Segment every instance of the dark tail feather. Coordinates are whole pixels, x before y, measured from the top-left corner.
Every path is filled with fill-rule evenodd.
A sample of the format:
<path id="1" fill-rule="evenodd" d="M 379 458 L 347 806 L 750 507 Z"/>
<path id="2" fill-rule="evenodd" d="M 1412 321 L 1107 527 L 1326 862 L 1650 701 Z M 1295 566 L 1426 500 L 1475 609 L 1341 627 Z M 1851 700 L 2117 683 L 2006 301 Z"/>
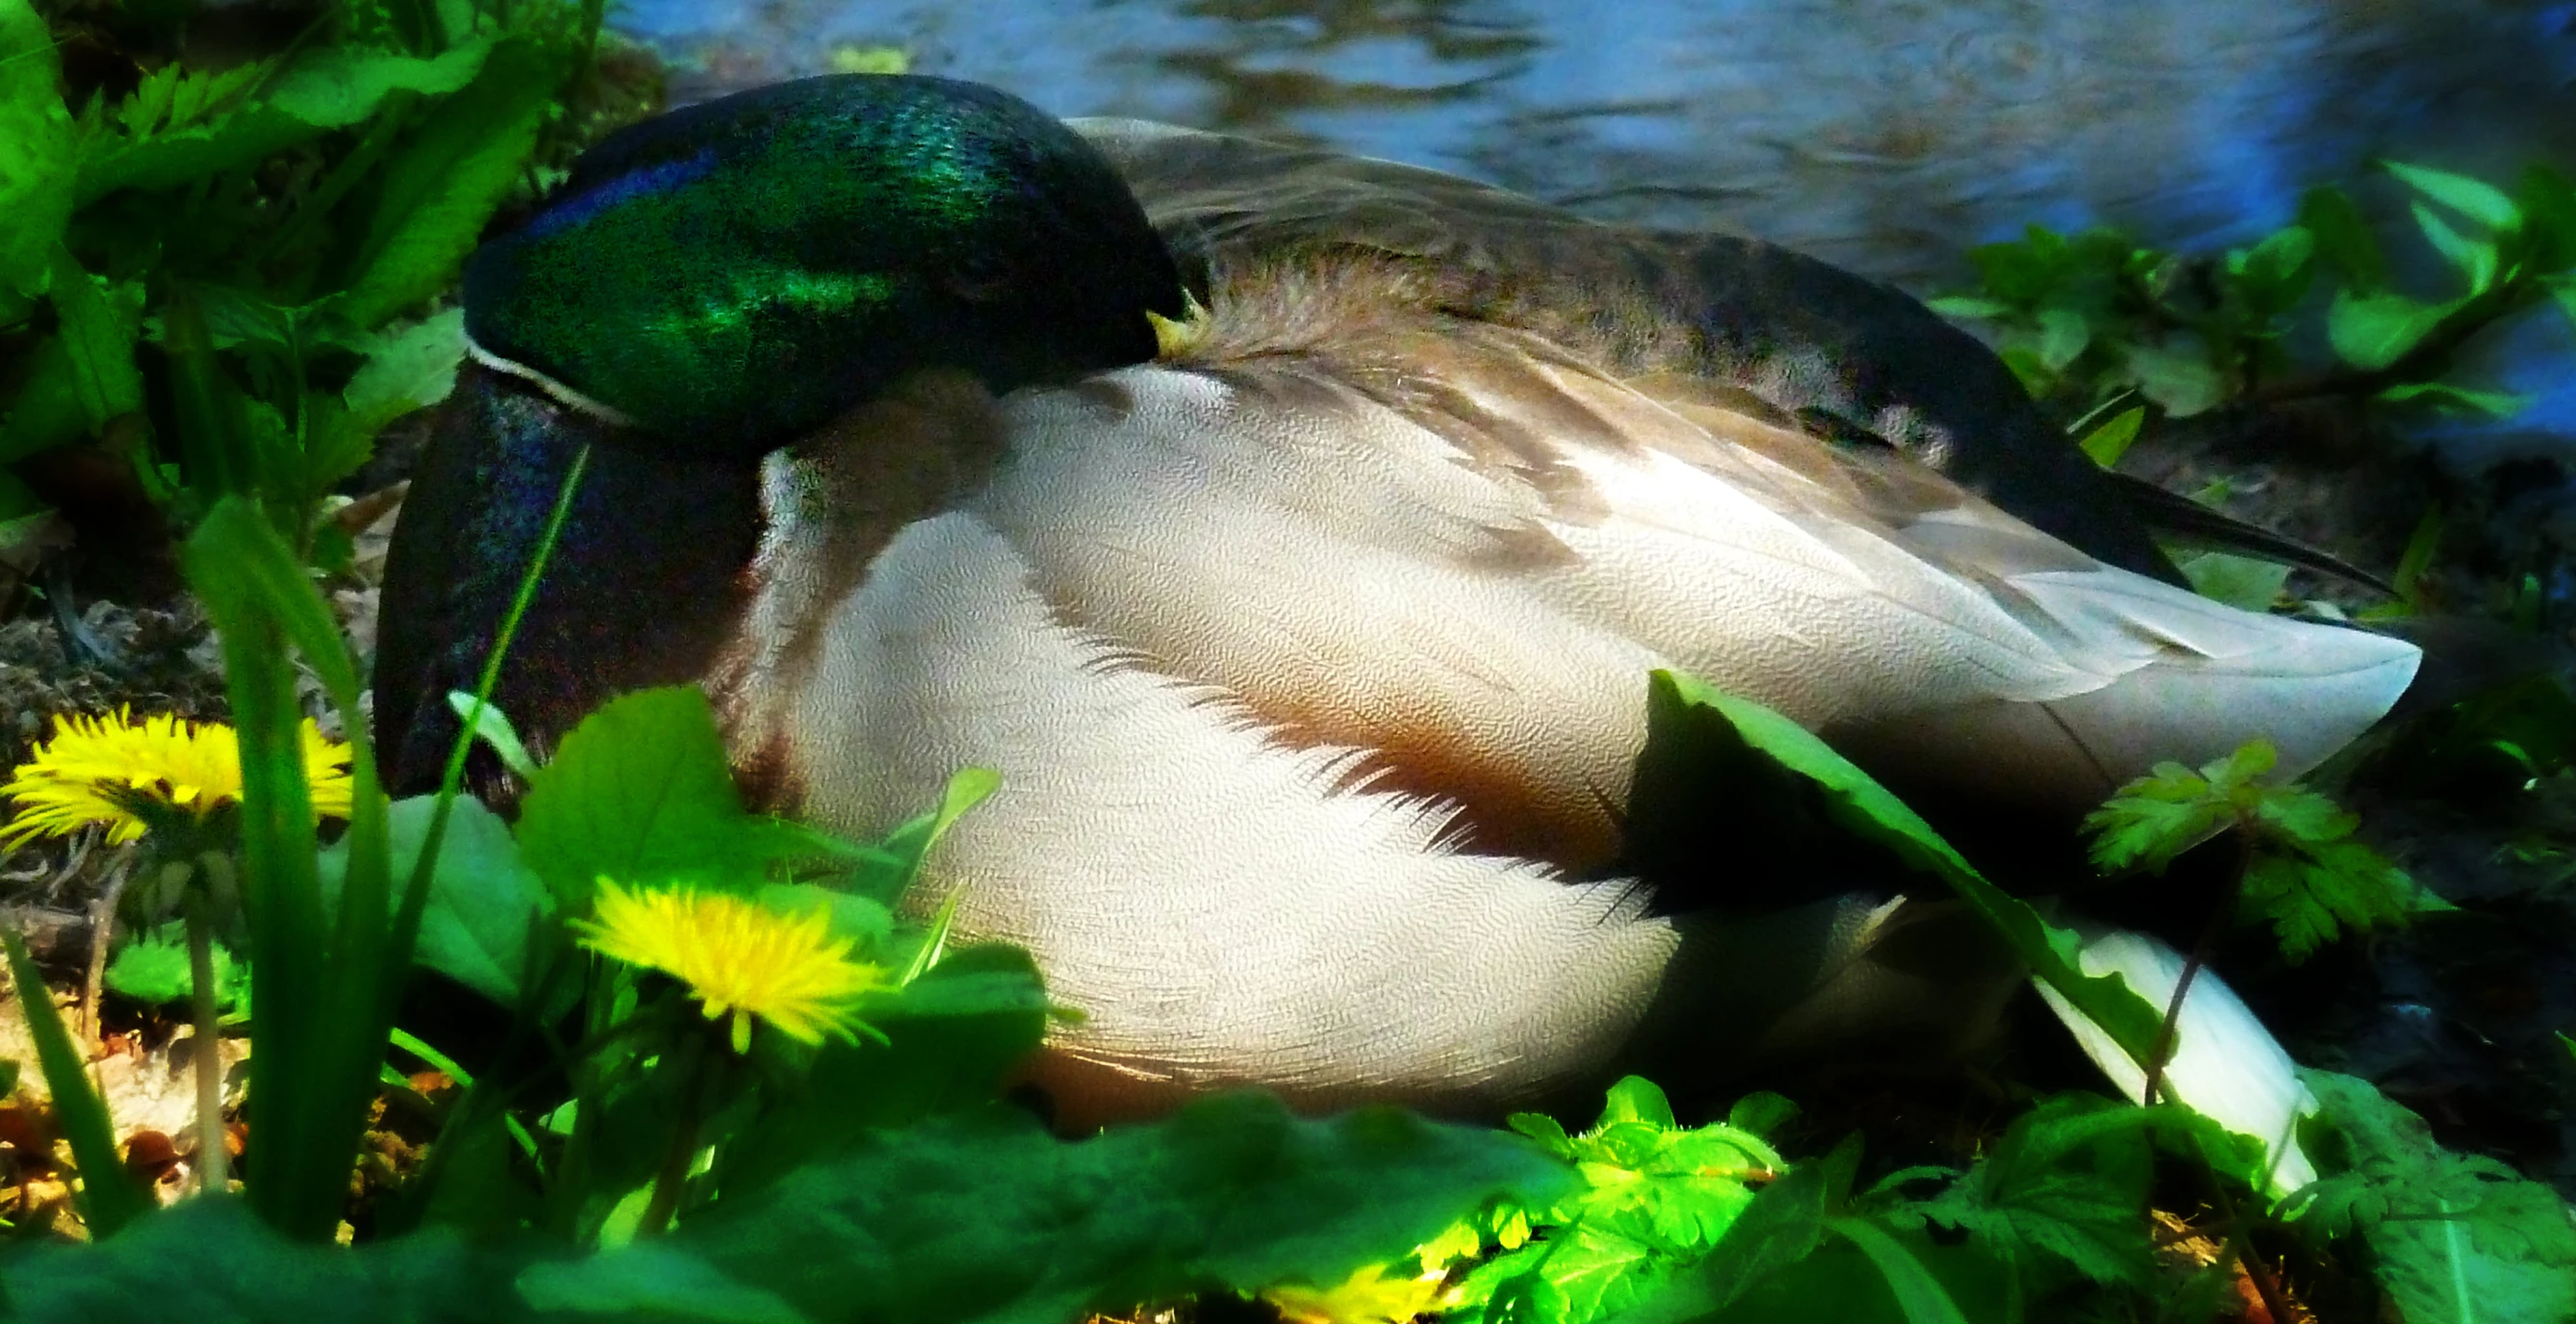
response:
<path id="1" fill-rule="evenodd" d="M 2137 519 L 2158 533 L 2186 543 L 2273 560 L 2323 574 L 2391 596 L 2398 594 L 2392 584 L 2308 543 L 2240 521 L 2147 480 L 2111 471 L 2104 476 L 2112 481 L 2112 490 Z"/>

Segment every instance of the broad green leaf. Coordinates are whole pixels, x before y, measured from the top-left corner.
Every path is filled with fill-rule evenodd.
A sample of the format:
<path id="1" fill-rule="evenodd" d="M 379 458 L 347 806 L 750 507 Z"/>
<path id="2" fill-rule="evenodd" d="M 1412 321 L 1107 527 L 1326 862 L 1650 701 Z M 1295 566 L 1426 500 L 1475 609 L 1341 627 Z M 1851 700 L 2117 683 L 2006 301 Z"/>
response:
<path id="1" fill-rule="evenodd" d="M 339 310 L 360 326 L 371 327 L 448 289 L 493 214 L 529 166 L 536 139 L 566 69 L 556 54 L 532 41 L 510 39 L 496 47 L 473 84 L 436 109 L 387 170 L 383 196 Z"/>
<path id="2" fill-rule="evenodd" d="M 2512 229 L 2520 224 L 2521 212 L 2509 195 L 2491 185 L 2471 177 L 2388 161 L 2381 163 L 2389 172 L 2426 197 L 2494 230 Z"/>
<path id="3" fill-rule="evenodd" d="M 2122 358 L 2127 371 L 2135 377 L 2142 393 L 2175 417 L 2185 417 L 2208 410 L 2226 397 L 2226 384 L 2218 371 L 2210 364 L 2205 352 L 2136 343 L 2122 345 Z"/>
<path id="4" fill-rule="evenodd" d="M 51 1097 L 57 1126 L 69 1143 L 82 1180 L 78 1206 L 93 1238 L 112 1238 L 152 1207 L 149 1195 L 127 1178 L 107 1109 L 85 1068 L 86 1055 L 75 1045 L 54 1004 L 49 989 L 14 927 L 0 927 L 0 955 L 4 955 L 10 980 Z M 22 1293 L 15 1263 L 7 1280 L 8 1302 L 24 1312 L 27 1299 Z"/>
<path id="5" fill-rule="evenodd" d="M 523 1271 L 515 1283 L 519 1296 L 529 1307 L 552 1316 L 575 1317 L 603 1315 L 622 1320 L 651 1320 L 659 1324 L 807 1324 L 808 1318 L 771 1291 L 729 1277 L 699 1258 L 649 1240 L 629 1244 L 617 1252 L 617 1274 L 601 1274 L 591 1262 L 573 1261 L 537 1264 Z"/>
<path id="6" fill-rule="evenodd" d="M 2266 316 L 2285 311 L 2299 300 L 2309 286 L 2317 243 L 2314 233 L 2304 226 L 2292 225 L 2265 237 L 2251 249 L 2229 253 L 2228 266 L 2257 312 Z"/>
<path id="7" fill-rule="evenodd" d="M 183 924 L 171 923 L 129 939 L 120 946 L 104 972 L 103 981 L 108 990 L 137 1001 L 158 1005 L 183 1001 L 191 995 L 194 984 Z M 231 1006 L 245 990 L 239 967 L 228 947 L 217 941 L 212 949 L 218 1008 Z"/>
<path id="8" fill-rule="evenodd" d="M 122 299 L 111 297 L 59 243 L 53 248 L 51 297 L 61 321 L 60 338 L 70 361 L 74 391 L 92 432 L 100 431 L 109 420 L 142 408 L 142 376 L 134 358 L 140 321 Z"/>
<path id="9" fill-rule="evenodd" d="M 2104 469 L 2114 468 L 2139 435 L 2146 411 L 2142 405 L 2118 413 L 2088 434 L 2079 444 L 2084 453 Z"/>
<path id="10" fill-rule="evenodd" d="M 508 1008 L 518 1006 L 530 971 L 530 938 L 547 934 L 554 901 L 534 872 L 524 863 L 505 823 L 475 800 L 460 798 L 454 804 L 429 883 L 429 892 L 414 950 L 414 960 Z M 434 807 L 435 796 L 418 796 L 394 802 L 387 813 L 393 876 L 408 878 L 416 862 Z M 347 865 L 347 844 L 337 842 L 322 853 L 318 866 L 324 895 L 335 906 Z"/>
<path id="11" fill-rule="evenodd" d="M 643 690 L 618 697 L 591 714 L 564 738 L 552 763 L 539 770 L 523 802 L 516 832 L 521 851 L 567 913 L 586 914 L 594 884 L 601 875 L 632 885 L 678 880 L 748 892 L 765 880 L 774 863 L 836 854 L 844 848 L 820 834 L 743 810 L 706 697 L 693 686 Z"/>
<path id="12" fill-rule="evenodd" d="M 2422 1119 L 2356 1078 L 2314 1070 L 2301 1073 L 2323 1108 L 2324 1132 L 2306 1143 L 2330 1175 L 2289 1202 L 2303 1224 L 2329 1237 L 2357 1234 L 2368 1244 L 2378 1277 L 2401 1316 L 2412 1324 L 2514 1324 L 2576 1320 L 2576 1226 L 2565 1203 L 2545 1184 L 2525 1180 L 2497 1160 L 2451 1153 L 2436 1145 Z"/>
<path id="13" fill-rule="evenodd" d="M 2183 1124 L 2189 1114 L 2172 1107 L 2142 1108 L 2093 1095 L 2057 1095 L 2016 1119 L 1971 1169 L 1933 1199 L 1897 1208 L 1890 1217 L 1898 1226 L 1915 1226 L 1926 1220 L 1967 1232 L 1971 1238 L 2045 1284 L 2050 1274 L 2031 1274 L 2033 1268 L 2075 1274 L 2093 1283 L 2144 1285 L 2151 1275 L 2147 1213 L 2151 1158 L 2146 1131 L 2161 1124 Z"/>
<path id="14" fill-rule="evenodd" d="M 1658 670 L 1652 674 L 1650 706 L 1724 721 L 1747 743 L 1823 788 L 1841 823 L 1856 834 L 1888 847 L 1912 866 L 1940 878 L 1989 921 L 2033 973 L 2094 1022 L 2138 1062 L 2147 1061 L 2162 1016 L 2116 975 L 2088 977 L 2078 965 L 2078 935 L 2046 922 L 2033 907 L 1990 884 L 1912 810 L 1811 733 L 1767 707 L 1722 693 L 1694 678 Z"/>
<path id="15" fill-rule="evenodd" d="M 870 1132 L 911 1125 L 931 1116 L 982 1105 L 993 1099 L 1005 1078 L 1041 1044 L 1049 1013 L 1042 982 L 1026 951 L 998 944 L 956 949 L 897 994 L 870 1000 L 865 1015 L 885 1035 L 884 1042 L 830 1043 L 814 1055 L 801 1089 L 773 1102 L 773 1110 L 728 1153 L 723 1180 L 727 1199 L 768 1183 L 819 1157 L 834 1154 Z"/>
<path id="16" fill-rule="evenodd" d="M 1362 1265 L 1397 1258 L 1496 1196 L 1547 1204 L 1569 1179 L 1563 1167 L 1509 1133 L 1435 1123 L 1389 1109 L 1366 1109 L 1328 1120 L 1298 1119 L 1268 1096 L 1234 1095 L 1199 1100 L 1159 1125 L 1118 1128 L 1079 1143 L 1058 1140 L 1027 1114 L 1006 1107 L 863 1136 L 847 1151 L 808 1162 L 765 1189 L 724 1200 L 661 1241 L 659 1250 L 693 1255 L 732 1282 L 758 1285 L 810 1319 L 1047 1324 L 1198 1291 L 1341 1282 Z M 620 1251 L 552 1268 L 541 1281 L 556 1293 L 611 1292 L 627 1275 Z"/>
<path id="17" fill-rule="evenodd" d="M 297 55 L 255 101 L 208 124 L 141 137 L 94 143 L 80 164 L 78 200 L 82 205 L 123 187 L 150 190 L 173 187 L 246 166 L 333 129 L 347 128 L 368 120 L 396 93 L 439 95 L 454 92 L 475 79 L 492 48 L 490 39 L 475 39 L 427 60 L 363 45 L 315 44 Z"/>
<path id="18" fill-rule="evenodd" d="M 2298 214 L 2299 225 L 2314 234 L 2318 255 L 2339 274 L 2352 292 L 2363 294 L 2377 292 L 2386 282 L 2385 260 L 2357 206 L 2345 192 L 2331 187 L 2318 187 L 2303 195 Z"/>
<path id="19" fill-rule="evenodd" d="M 2092 341 L 2092 329 L 2083 313 L 2072 308 L 2048 307 L 2038 313 L 2039 335 L 2036 350 L 2043 365 L 2053 371 L 2062 370 L 2082 354 Z"/>
<path id="20" fill-rule="evenodd" d="M 2205 552 L 2184 559 L 2176 563 L 2194 590 L 2203 596 L 2249 612 L 2268 613 L 2280 600 L 2291 569 L 2286 564 L 2222 552 Z"/>
<path id="21" fill-rule="evenodd" d="M 0 229 L 0 323 L 12 322 L 25 308 L 24 298 L 43 293 L 51 277 L 55 251 L 71 214 L 77 167 L 76 140 L 71 117 L 59 94 L 60 62 L 45 22 L 26 0 L 0 0 L 0 215 L 9 219 Z"/>
<path id="22" fill-rule="evenodd" d="M 2328 337 L 2335 352 L 2349 364 L 2369 371 L 2385 368 L 2405 356 L 2462 306 L 2459 300 L 2425 303 L 2395 292 L 2358 295 L 2349 290 L 2338 291 L 2329 309 Z"/>
<path id="23" fill-rule="evenodd" d="M 2491 239 L 2475 239 L 2462 235 L 2420 200 L 2412 205 L 2412 212 L 2421 230 L 2438 253 L 2463 273 L 2471 295 L 2484 293 L 2492 286 L 2498 271 L 2499 255 L 2497 243 Z"/>
<path id="24" fill-rule="evenodd" d="M 452 1230 L 437 1229 L 358 1249 L 294 1244 L 266 1226 L 237 1197 L 196 1198 L 146 1218 L 103 1246 L 40 1245 L 9 1255 L 5 1275 L 12 1324 L 169 1324 L 173 1321 L 225 1321 L 229 1324 L 396 1324 L 429 1320 L 496 1320 L 510 1317 L 509 1277 L 516 1266 L 500 1252 L 473 1249 Z"/>

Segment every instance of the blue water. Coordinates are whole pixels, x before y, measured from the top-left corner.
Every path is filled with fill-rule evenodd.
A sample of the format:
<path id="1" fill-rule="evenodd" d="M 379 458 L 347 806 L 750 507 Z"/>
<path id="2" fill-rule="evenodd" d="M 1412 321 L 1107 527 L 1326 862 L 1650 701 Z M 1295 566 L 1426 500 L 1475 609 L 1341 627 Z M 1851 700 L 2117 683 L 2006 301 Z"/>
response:
<path id="1" fill-rule="evenodd" d="M 2380 156 L 2508 180 L 2531 159 L 2576 166 L 2576 3 L 2513 4 L 2487 0 L 1709 0 L 1575 4 L 1514 0 L 1129 0 L 925 4 L 919 0 L 629 0 L 611 21 L 679 62 L 673 91 L 683 99 L 830 69 L 837 49 L 900 46 L 918 70 L 999 84 L 1059 114 L 1123 114 L 1314 141 L 1473 175 L 1611 219 L 1757 233 L 1925 292 L 1964 285 L 1966 248 L 2040 225 L 2119 224 L 2155 246 L 2202 249 L 2248 240 L 2286 221 L 2308 184 L 2357 181 L 2374 211 L 2402 218 L 2402 197 L 2367 169 Z M 2576 441 L 2576 340 L 2562 316 L 2532 316 L 2465 366 L 2464 380 L 2541 394 L 2543 403 L 2506 430 Z"/>

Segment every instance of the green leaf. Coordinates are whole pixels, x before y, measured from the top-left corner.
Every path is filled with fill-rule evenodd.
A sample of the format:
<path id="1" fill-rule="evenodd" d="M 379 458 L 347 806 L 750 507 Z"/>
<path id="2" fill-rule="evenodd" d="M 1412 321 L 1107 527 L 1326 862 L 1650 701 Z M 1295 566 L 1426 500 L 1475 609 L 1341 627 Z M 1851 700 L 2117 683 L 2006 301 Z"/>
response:
<path id="1" fill-rule="evenodd" d="M 1667 721 L 1712 720 L 1726 723 L 1741 739 L 1822 788 L 1839 822 L 1856 834 L 1886 846 L 1913 867 L 1940 878 L 1989 921 L 2033 973 L 2104 1030 L 2125 1051 L 2143 1064 L 2150 1054 L 2162 1013 L 2131 990 L 2120 975 L 2087 976 L 2077 962 L 2080 941 L 2076 934 L 2048 923 L 2031 906 L 1988 883 L 1912 810 L 1812 734 L 1771 709 L 1721 692 L 1681 673 L 1658 670 L 1650 678 L 1650 706 Z"/>
<path id="2" fill-rule="evenodd" d="M 2561 272 L 2576 263 L 2576 186 L 2567 176 L 2545 165 L 2535 164 L 2525 170 L 2517 201 L 2523 212 L 2533 246 L 2530 260 L 2534 269 L 2544 273 Z"/>
<path id="3" fill-rule="evenodd" d="M 136 1001 L 157 1005 L 182 1001 L 191 995 L 194 983 L 183 925 L 172 923 L 136 936 L 121 944 L 102 975 L 107 989 Z M 245 990 L 241 970 L 228 947 L 219 941 L 212 946 L 218 1008 L 232 1006 Z"/>
<path id="4" fill-rule="evenodd" d="M 2098 1284 L 2144 1285 L 2152 1274 L 2147 1221 L 2148 1189 L 2153 1166 L 2146 1131 L 2187 1116 L 2179 1108 L 2140 1108 L 2091 1094 L 2056 1095 L 2018 1118 L 1965 1175 L 1933 1199 L 1895 1211 L 1900 1226 L 1928 1221 L 1962 1230 L 2004 1260 L 2027 1267 L 2044 1260 Z"/>
<path id="5" fill-rule="evenodd" d="M 2386 262 L 2359 210 L 2348 195 L 2333 187 L 2310 189 L 2302 198 L 2298 215 L 2299 225 L 2314 235 L 2317 252 L 2328 265 L 2334 268 L 2352 292 L 2367 294 L 2379 290 L 2386 282 Z"/>
<path id="6" fill-rule="evenodd" d="M 2046 307 L 2038 312 L 2039 339 L 2036 348 L 2041 364 L 2052 371 L 2061 371 L 2079 357 L 2092 342 L 2092 329 L 2083 313 L 2072 308 Z"/>
<path id="7" fill-rule="evenodd" d="M 1508 1133 L 1434 1123 L 1390 1109 L 1365 1109 L 1328 1120 L 1298 1119 L 1268 1096 L 1234 1095 L 1198 1100 L 1162 1124 L 1114 1129 L 1087 1141 L 1061 1142 L 1021 1111 L 999 1108 L 863 1137 L 846 1152 L 805 1164 L 763 1191 L 725 1199 L 660 1242 L 661 1251 L 690 1254 L 733 1282 L 758 1285 L 810 1319 L 1044 1324 L 1203 1290 L 1250 1290 L 1292 1282 L 1336 1284 L 1362 1265 L 1397 1258 L 1494 1197 L 1547 1204 L 1570 1178 L 1562 1166 Z M 615 1292 L 627 1275 L 623 1250 L 548 1270 L 544 1290 L 574 1296 Z"/>
<path id="8" fill-rule="evenodd" d="M 529 753 L 510 720 L 497 704 L 485 703 L 478 712 L 473 694 L 452 689 L 447 695 L 448 706 L 462 722 L 472 722 L 475 738 L 487 745 L 510 772 L 523 781 L 533 781 L 537 774 L 538 765 Z"/>
<path id="9" fill-rule="evenodd" d="M 2510 196 L 2493 186 L 2470 177 L 2389 161 L 2381 163 L 2385 169 L 2421 194 L 2493 230 L 2506 230 L 2520 226 L 2523 215 Z"/>
<path id="10" fill-rule="evenodd" d="M 2535 395 L 2473 389 L 2440 382 L 2399 383 L 2380 391 L 2374 398 L 2391 403 L 2418 401 L 2489 419 L 2506 419 L 2518 415 L 2538 401 Z"/>
<path id="11" fill-rule="evenodd" d="M 416 58 L 384 49 L 354 45 L 316 44 L 303 50 L 277 75 L 257 101 L 206 124 L 139 136 L 127 134 L 92 143 L 81 161 L 77 196 L 80 206 L 122 188 L 153 190 L 178 186 L 246 166 L 332 130 L 358 125 L 374 116 L 397 93 L 440 95 L 465 87 L 481 71 L 493 45 L 488 38 L 466 42 L 434 58 Z"/>
<path id="12" fill-rule="evenodd" d="M 2265 237 L 2249 250 L 2231 251 L 2228 257 L 2229 271 L 2257 314 L 2266 317 L 2280 313 L 2298 302 L 2310 284 L 2317 245 L 2315 234 L 2304 226 L 2292 225 Z"/>
<path id="13" fill-rule="evenodd" d="M 2349 364 L 2369 371 L 2385 368 L 2403 358 L 2463 305 L 2461 299 L 2428 304 L 2394 292 L 2360 295 L 2340 289 L 2329 307 L 2328 338 L 2336 353 Z"/>
<path id="14" fill-rule="evenodd" d="M 2566 1205 L 2549 1186 L 2525 1180 L 2497 1160 L 2451 1153 L 2436 1145 L 2422 1119 L 2359 1079 L 2313 1070 L 2301 1074 L 2322 1105 L 2325 1133 L 2306 1144 L 2330 1175 L 2291 1198 L 2288 1207 L 2308 1230 L 2323 1236 L 2359 1235 L 2368 1245 L 2380 1281 L 2400 1316 L 2412 1324 L 2499 1324 L 2576 1319 L 2576 1229 Z"/>
<path id="15" fill-rule="evenodd" d="M 2176 563 L 2196 593 L 2255 614 L 2270 612 L 2281 600 L 2291 567 L 2277 562 L 2220 552 L 2207 552 L 2188 557 Z"/>
<path id="16" fill-rule="evenodd" d="M 1909 1324 L 1966 1324 L 1966 1319 L 1945 1288 L 1913 1253 L 1888 1233 L 1859 1218 L 1844 1216 L 1824 1219 L 1823 1227 L 1857 1246 L 1884 1277 Z"/>
<path id="17" fill-rule="evenodd" d="M 696 1257 L 646 1239 L 618 1250 L 618 1274 L 601 1274 L 591 1262 L 573 1261 L 533 1265 L 521 1273 L 516 1284 L 520 1299 L 537 1311 L 566 1316 L 609 1315 L 622 1320 L 651 1320 L 661 1324 L 807 1324 L 809 1318 L 774 1293 L 730 1277 Z"/>
<path id="18" fill-rule="evenodd" d="M 530 40 L 508 40 L 496 46 L 473 84 L 438 108 L 387 169 L 382 199 L 339 309 L 356 324 L 369 328 L 448 289 L 490 218 L 530 164 L 538 135 L 566 69 L 555 52 Z"/>
<path id="19" fill-rule="evenodd" d="M 127 1178 L 107 1111 L 85 1068 L 85 1058 L 64 1026 L 46 984 L 14 927 L 0 927 L 0 955 L 5 955 L 9 976 L 53 1103 L 57 1125 L 70 1144 L 81 1179 L 79 1210 L 94 1239 L 112 1238 L 152 1207 L 150 1196 Z M 28 1319 L 18 1264 L 13 1262 L 7 1282 L 8 1300 Z"/>
<path id="20" fill-rule="evenodd" d="M 452 390 L 465 350 L 462 308 L 447 309 L 392 333 L 374 338 L 365 358 L 342 393 L 353 423 L 369 435 L 402 416 L 442 402 Z"/>
<path id="21" fill-rule="evenodd" d="M 0 0 L 0 215 L 10 218 L 0 229 L 0 324 L 14 320 L 25 309 L 22 297 L 42 294 L 51 279 L 55 251 L 72 212 L 77 165 L 76 140 L 71 117 L 58 92 L 61 65 L 45 22 L 26 0 Z"/>
<path id="22" fill-rule="evenodd" d="M 564 738 L 554 759 L 533 778 L 515 831 L 521 851 L 567 913 L 586 914 L 596 879 L 604 876 L 632 885 L 679 879 L 748 893 L 767 877 L 773 864 L 841 853 L 847 849 L 821 834 L 743 810 L 706 697 L 693 686 L 629 692 L 600 707 Z"/>
<path id="23" fill-rule="evenodd" d="M 2493 284 L 2499 268 L 2499 247 L 2492 239 L 2473 239 L 2461 234 L 2424 203 L 2416 202 L 2412 206 L 2413 215 L 2432 246 L 2466 277 L 2471 295 L 2485 293 Z"/>
<path id="24" fill-rule="evenodd" d="M 850 890 L 892 907 L 912 885 L 929 850 L 957 820 L 1000 787 L 1000 774 L 988 769 L 968 768 L 953 775 L 945 788 L 940 806 L 899 826 L 878 843 L 863 848 L 844 885 Z"/>
<path id="25" fill-rule="evenodd" d="M 429 892 L 414 949 L 414 960 L 508 1008 L 520 1004 L 531 969 L 531 937 L 551 935 L 552 898 L 533 870 L 524 863 L 505 823 L 474 799 L 456 800 L 429 880 Z M 408 877 L 417 861 L 434 807 L 435 796 L 417 796 L 394 802 L 387 813 L 392 867 L 395 877 Z M 325 849 L 318 863 L 323 896 L 336 907 L 349 854 L 345 841 Z"/>
<path id="26" fill-rule="evenodd" d="M 2203 352 L 2189 352 L 2162 346 L 2132 343 L 2121 346 L 2124 368 L 2136 379 L 2143 394 L 2176 418 L 2207 411 L 2226 397 L 2225 381 Z"/>
<path id="27" fill-rule="evenodd" d="M 1957 320 L 1990 320 L 2009 316 L 2013 310 L 2010 305 L 1995 300 L 1968 296 L 1944 296 L 1925 300 L 1925 306 L 1942 316 Z"/>
<path id="28" fill-rule="evenodd" d="M 2139 435 L 2145 415 L 2144 406 L 2138 406 L 2120 412 L 2089 433 L 2079 444 L 2084 453 L 2104 469 L 2113 469 Z"/>
<path id="29" fill-rule="evenodd" d="M 142 376 L 134 358 L 140 321 L 122 299 L 112 299 L 59 243 L 53 248 L 51 297 L 61 321 L 61 341 L 69 357 L 76 397 L 93 433 L 102 429 L 109 420 L 142 408 Z"/>
<path id="30" fill-rule="evenodd" d="M 1020 949 L 996 944 L 965 947 L 953 952 L 897 994 L 870 1000 L 865 1013 L 884 1035 L 884 1042 L 829 1043 L 815 1055 L 800 1088 L 775 1101 L 773 1110 L 728 1153 L 723 1177 L 727 1199 L 782 1178 L 802 1164 L 840 1151 L 871 1132 L 914 1124 L 927 1117 L 985 1104 L 994 1098 L 1005 1078 L 1039 1047 L 1049 1016 L 1043 985 L 1029 955 Z"/>
<path id="31" fill-rule="evenodd" d="M 515 1266 L 496 1252 L 473 1249 L 453 1231 L 440 1229 L 359 1248 L 294 1244 L 264 1225 L 235 1197 L 193 1198 L 141 1221 L 124 1234 L 97 1246 L 40 1245 L 7 1259 L 7 1291 L 13 1324 L 168 1324 L 172 1321 L 226 1321 L 230 1324 L 392 1324 L 429 1320 L 489 1320 L 510 1318 L 509 1280 Z"/>

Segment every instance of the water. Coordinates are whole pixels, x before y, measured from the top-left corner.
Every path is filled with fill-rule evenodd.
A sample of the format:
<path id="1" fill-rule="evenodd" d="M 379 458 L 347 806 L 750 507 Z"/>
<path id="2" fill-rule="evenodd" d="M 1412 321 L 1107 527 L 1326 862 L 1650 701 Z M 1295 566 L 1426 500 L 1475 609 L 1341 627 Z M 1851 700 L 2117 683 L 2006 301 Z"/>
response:
<path id="1" fill-rule="evenodd" d="M 910 52 L 914 70 L 993 82 L 1060 114 L 1121 114 L 1319 142 L 1469 174 L 1615 220 L 1757 233 L 1922 291 L 1963 286 L 1970 245 L 2017 235 L 2023 225 L 2118 224 L 2156 246 L 2201 249 L 2249 240 L 2287 221 L 2308 184 L 2364 180 L 2375 156 L 2508 179 L 2531 159 L 2576 166 L 2576 3 L 2511 4 L 2482 0 L 1710 0 L 1571 4 L 1516 0 L 1120 0 L 932 4 L 911 0 L 629 0 L 614 22 L 680 62 L 674 90 L 683 99 L 831 69 L 836 50 L 890 45 Z M 2469 367 L 2479 383 L 2541 393 L 2545 402 L 2511 429 L 2576 439 L 2576 341 L 2560 318 L 2537 318 Z M 2395 189 L 2364 183 L 2365 202 L 2402 217 Z"/>

